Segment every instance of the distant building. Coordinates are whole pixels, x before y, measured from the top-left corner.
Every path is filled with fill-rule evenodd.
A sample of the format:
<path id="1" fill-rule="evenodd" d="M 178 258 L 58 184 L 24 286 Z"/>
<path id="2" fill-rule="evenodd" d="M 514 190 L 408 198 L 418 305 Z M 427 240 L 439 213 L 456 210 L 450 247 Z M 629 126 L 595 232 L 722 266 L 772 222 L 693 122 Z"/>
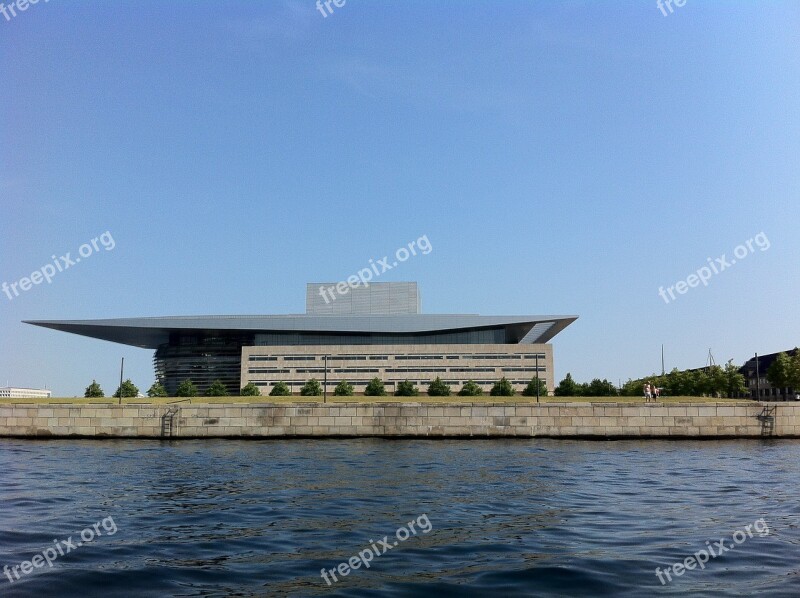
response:
<path id="1" fill-rule="evenodd" d="M 44 389 L 36 389 L 12 387 L 0 387 L 0 398 L 51 398 L 51 391 Z"/>
<path id="2" fill-rule="evenodd" d="M 767 354 L 758 356 L 758 366 L 756 366 L 756 360 L 755 356 L 746 362 L 739 371 L 745 376 L 746 382 L 751 398 L 758 400 L 794 400 L 800 389 L 786 388 L 773 388 L 767 379 L 767 371 L 780 353 Z M 794 356 L 796 350 L 792 349 L 784 352 L 790 356 Z M 755 374 L 758 370 L 758 376 Z"/>
<path id="3" fill-rule="evenodd" d="M 380 378 L 390 393 L 405 379 L 423 387 L 438 376 L 456 391 L 470 379 L 487 391 L 504 376 L 519 393 L 534 376 L 542 379 L 551 393 L 554 387 L 552 346 L 549 341 L 578 317 L 559 315 L 484 316 L 467 314 L 421 314 L 417 283 L 393 282 L 354 287 L 341 283 L 310 283 L 306 290 L 306 314 L 284 315 L 183 316 L 68 321 L 34 321 L 30 324 L 138 347 L 155 349 L 154 363 L 156 378 L 173 397 L 181 381 L 191 379 L 202 394 L 214 380 L 220 380 L 232 395 L 238 395 L 241 387 L 253 382 L 266 396 L 278 382 L 286 383 L 295 394 L 311 378 L 327 382 L 327 392 L 332 392 L 339 381 L 348 380 L 360 394 L 372 378 Z"/>

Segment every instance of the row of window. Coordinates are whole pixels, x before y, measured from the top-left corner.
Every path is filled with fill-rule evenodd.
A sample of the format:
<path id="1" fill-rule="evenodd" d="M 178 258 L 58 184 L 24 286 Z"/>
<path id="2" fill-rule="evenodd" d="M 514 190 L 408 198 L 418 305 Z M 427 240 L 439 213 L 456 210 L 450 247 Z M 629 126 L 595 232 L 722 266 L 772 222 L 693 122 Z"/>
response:
<path id="1" fill-rule="evenodd" d="M 446 368 L 418 368 L 409 367 L 405 368 L 387 368 L 383 371 L 387 373 L 444 373 L 449 370 Z M 381 370 L 377 368 L 355 368 L 329 368 L 329 372 L 340 374 L 341 373 L 380 373 Z M 491 372 L 496 372 L 496 368 L 488 367 L 465 367 L 463 368 L 449 368 L 450 373 Z M 247 373 L 254 374 L 279 373 L 291 373 L 290 369 L 268 368 L 249 368 Z M 325 368 L 299 368 L 293 371 L 298 374 L 325 374 Z M 503 368 L 501 372 L 536 372 L 538 368 L 532 367 L 511 367 L 507 368 Z M 544 367 L 539 367 L 538 371 L 542 372 L 546 371 Z"/>
<path id="2" fill-rule="evenodd" d="M 279 373 L 283 373 L 287 374 L 291 371 L 287 369 L 267 368 L 249 368 L 247 373 L 254 374 Z"/>
<path id="3" fill-rule="evenodd" d="M 443 379 L 442 382 L 452 386 L 462 386 L 467 380 L 453 379 Z M 383 382 L 390 392 L 394 386 L 407 379 L 391 379 Z M 254 381 L 253 383 L 259 387 L 271 387 L 279 381 Z M 412 384 L 420 386 L 424 393 L 424 389 L 430 382 L 430 380 L 409 380 Z M 288 387 L 301 387 L 307 382 L 303 381 L 283 381 Z M 494 385 L 499 380 L 472 380 L 479 385 Z M 526 385 L 531 381 L 528 379 L 518 380 L 510 379 L 509 382 L 513 385 Z M 353 387 L 367 386 L 370 381 L 348 381 Z M 328 382 L 329 389 L 334 388 L 338 382 Z"/>
<path id="4" fill-rule="evenodd" d="M 397 355 L 393 356 L 395 360 L 413 360 L 476 359 L 495 360 L 500 359 L 504 360 L 509 359 L 535 358 L 536 354 L 466 354 L 462 355 Z M 312 361 L 323 360 L 324 356 L 308 355 L 296 355 L 274 356 L 252 355 L 247 359 L 251 362 L 268 361 L 277 361 L 280 357 L 285 361 Z M 341 360 L 379 360 L 386 361 L 390 357 L 386 355 L 332 355 L 328 357 L 328 361 Z M 539 353 L 539 359 L 544 359 L 545 355 Z"/>

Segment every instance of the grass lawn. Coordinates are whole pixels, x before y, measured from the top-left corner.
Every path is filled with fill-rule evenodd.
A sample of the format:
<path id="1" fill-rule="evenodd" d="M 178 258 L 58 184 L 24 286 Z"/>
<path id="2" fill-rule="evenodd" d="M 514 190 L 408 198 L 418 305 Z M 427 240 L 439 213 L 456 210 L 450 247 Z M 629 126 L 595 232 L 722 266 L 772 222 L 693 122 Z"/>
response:
<path id="1" fill-rule="evenodd" d="M 343 397 L 328 395 L 327 403 L 393 403 L 402 402 L 447 404 L 480 403 L 535 403 L 537 398 L 518 395 L 510 397 L 494 397 L 486 395 L 477 397 L 462 397 L 453 395 L 449 397 L 430 397 L 426 395 L 415 397 L 397 397 L 393 396 L 377 397 L 359 395 L 350 397 Z M 228 397 L 198 397 L 183 399 L 174 397 L 154 398 L 124 398 L 122 404 L 196 404 L 239 403 L 243 404 L 256 403 L 322 403 L 322 397 L 306 397 L 294 395 L 287 397 L 271 397 L 267 396 L 253 397 L 232 396 Z M 28 399 L 0 398 L 0 404 L 73 404 L 77 405 L 94 404 L 118 404 L 120 399 L 110 398 L 36 398 Z M 557 397 L 550 396 L 539 399 L 543 403 L 568 403 L 572 402 L 589 403 L 644 403 L 644 397 Z M 682 403 L 707 403 L 740 404 L 754 402 L 748 399 L 718 399 L 710 397 L 660 397 L 659 403 L 667 404 Z"/>

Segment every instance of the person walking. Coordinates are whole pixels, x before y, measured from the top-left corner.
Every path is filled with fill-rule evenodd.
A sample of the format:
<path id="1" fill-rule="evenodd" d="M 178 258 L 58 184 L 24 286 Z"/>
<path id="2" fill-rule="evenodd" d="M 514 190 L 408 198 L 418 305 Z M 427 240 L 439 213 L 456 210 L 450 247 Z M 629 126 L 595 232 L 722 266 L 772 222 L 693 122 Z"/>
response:
<path id="1" fill-rule="evenodd" d="M 651 385 L 650 385 L 649 381 L 644 385 L 645 402 L 650 402 L 650 401 L 652 397 Z"/>

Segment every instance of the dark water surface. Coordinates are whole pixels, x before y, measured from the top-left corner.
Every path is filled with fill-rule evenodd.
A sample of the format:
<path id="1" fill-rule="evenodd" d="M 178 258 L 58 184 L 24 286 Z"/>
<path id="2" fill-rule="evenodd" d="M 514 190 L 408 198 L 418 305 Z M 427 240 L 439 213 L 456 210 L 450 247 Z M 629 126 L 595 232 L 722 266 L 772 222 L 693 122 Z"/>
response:
<path id="1" fill-rule="evenodd" d="M 707 441 L 703 442 L 503 440 L 441 441 L 358 439 L 354 440 L 194 441 L 0 441 L 0 566 L 16 566 L 71 536 L 79 542 L 81 530 L 111 516 L 95 540 L 77 548 L 12 583 L 0 576 L 0 596 L 490 596 L 643 596 L 656 594 L 800 596 L 800 441 Z M 395 530 L 425 514 L 433 527 L 427 534 L 420 532 L 328 587 L 319 570 L 332 569 L 385 536 L 396 541 Z M 655 573 L 722 539 L 734 549 L 662 585 Z M 769 535 L 752 534 L 736 546 L 732 536 L 763 517 Z"/>

